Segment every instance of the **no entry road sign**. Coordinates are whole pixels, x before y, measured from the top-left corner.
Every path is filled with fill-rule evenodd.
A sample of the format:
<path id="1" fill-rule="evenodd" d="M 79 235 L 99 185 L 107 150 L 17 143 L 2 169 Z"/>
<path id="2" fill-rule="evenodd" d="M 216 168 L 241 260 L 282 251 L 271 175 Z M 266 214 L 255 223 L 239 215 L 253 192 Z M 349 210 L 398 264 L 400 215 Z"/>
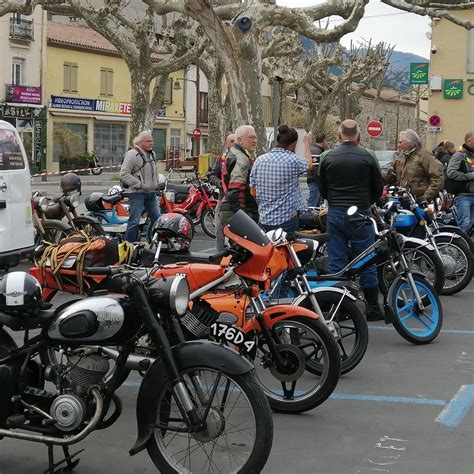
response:
<path id="1" fill-rule="evenodd" d="M 380 136 L 383 132 L 383 125 L 381 122 L 377 121 L 370 121 L 367 125 L 367 131 L 368 135 L 372 137 L 376 137 Z"/>

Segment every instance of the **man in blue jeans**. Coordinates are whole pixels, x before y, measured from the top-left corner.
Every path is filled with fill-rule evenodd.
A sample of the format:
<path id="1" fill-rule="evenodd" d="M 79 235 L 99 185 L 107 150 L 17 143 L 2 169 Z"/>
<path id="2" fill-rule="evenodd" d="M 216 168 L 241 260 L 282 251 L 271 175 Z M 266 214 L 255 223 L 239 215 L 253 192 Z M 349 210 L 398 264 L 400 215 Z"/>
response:
<path id="1" fill-rule="evenodd" d="M 322 199 L 327 199 L 329 206 L 327 220 L 327 231 L 330 237 L 328 242 L 329 272 L 336 273 L 345 267 L 349 260 L 349 244 L 352 251 L 355 255 L 360 254 L 374 242 L 375 235 L 372 225 L 355 226 L 349 222 L 347 211 L 350 206 L 358 206 L 358 212 L 365 215 L 371 215 L 370 207 L 381 195 L 383 188 L 383 182 L 379 166 L 375 155 L 360 146 L 360 132 L 358 123 L 349 119 L 342 122 L 339 128 L 339 136 L 340 146 L 323 154 L 320 161 L 320 187 Z M 372 321 L 384 319 L 378 300 L 378 284 L 376 266 L 372 265 L 361 272 L 360 281 L 368 307 L 366 316 L 368 321 Z"/>
<path id="2" fill-rule="evenodd" d="M 133 141 L 133 148 L 128 151 L 125 155 L 121 166 L 120 175 L 122 184 L 129 197 L 129 218 L 125 236 L 125 240 L 132 242 L 140 241 L 139 225 L 141 216 L 145 209 L 148 214 L 151 226 L 157 220 L 160 215 L 160 211 L 159 204 L 156 193 L 158 186 L 158 176 L 153 148 L 153 139 L 151 131 L 142 131 Z"/>

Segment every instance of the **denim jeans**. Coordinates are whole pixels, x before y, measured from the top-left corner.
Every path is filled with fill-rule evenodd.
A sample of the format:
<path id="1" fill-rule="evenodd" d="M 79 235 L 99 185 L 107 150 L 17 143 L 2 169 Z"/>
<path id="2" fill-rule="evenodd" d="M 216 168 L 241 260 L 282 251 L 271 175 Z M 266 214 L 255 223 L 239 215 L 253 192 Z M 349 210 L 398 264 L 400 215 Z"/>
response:
<path id="1" fill-rule="evenodd" d="M 474 195 L 460 195 L 455 198 L 454 203 L 455 204 L 458 218 L 458 225 L 463 231 L 469 232 L 470 229 L 474 222 Z"/>
<path id="2" fill-rule="evenodd" d="M 298 230 L 299 228 L 299 221 L 297 215 L 289 220 L 281 224 L 277 225 L 270 225 L 260 224 L 260 227 L 266 232 L 277 229 L 281 228 L 286 232 L 294 232 Z"/>
<path id="3" fill-rule="evenodd" d="M 372 225 L 364 225 L 358 228 L 349 222 L 349 217 L 344 210 L 329 208 L 327 219 L 327 231 L 329 235 L 328 248 L 328 256 L 329 260 L 328 269 L 329 273 L 335 273 L 343 269 L 347 264 L 349 260 L 349 243 L 354 257 L 360 254 L 374 242 L 375 236 Z M 363 288 L 372 288 L 378 285 L 376 266 L 373 265 L 360 272 L 360 283 Z M 357 211 L 365 215 L 371 215 L 370 209 Z"/>
<path id="4" fill-rule="evenodd" d="M 320 202 L 320 190 L 319 185 L 315 182 L 310 182 L 308 183 L 307 183 L 309 191 L 308 203 L 308 207 L 315 207 L 319 206 Z"/>
<path id="5" fill-rule="evenodd" d="M 151 226 L 159 218 L 160 212 L 159 203 L 155 192 L 150 193 L 129 193 L 129 218 L 125 235 L 125 240 L 132 242 L 136 242 L 140 240 L 139 225 L 141 216 L 144 210 L 147 211 Z"/>

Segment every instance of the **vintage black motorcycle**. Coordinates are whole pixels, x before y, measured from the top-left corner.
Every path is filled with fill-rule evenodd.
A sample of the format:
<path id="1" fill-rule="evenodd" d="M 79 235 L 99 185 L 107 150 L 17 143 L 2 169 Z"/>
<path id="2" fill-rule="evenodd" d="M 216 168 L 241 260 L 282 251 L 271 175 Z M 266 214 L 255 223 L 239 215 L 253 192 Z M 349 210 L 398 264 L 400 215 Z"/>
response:
<path id="1" fill-rule="evenodd" d="M 133 455 L 146 448 L 157 469 L 164 473 L 203 472 L 261 472 L 271 451 L 273 428 L 270 407 L 255 379 L 252 365 L 237 353 L 221 345 L 207 341 L 184 342 L 183 335 L 174 315 L 181 315 L 186 311 L 189 300 L 189 287 L 184 277 L 152 278 L 146 272 L 116 267 L 95 267 L 86 269 L 89 274 L 107 275 L 117 279 L 127 296 L 112 296 L 105 294 L 65 304 L 55 310 L 42 300 L 40 285 L 35 278 L 23 272 L 11 272 L 0 280 L 0 440 L 5 437 L 42 443 L 48 447 L 49 467 L 44 473 L 58 473 L 63 464 L 70 471 L 77 465 L 79 452 L 69 454 L 68 447 L 82 440 L 93 431 L 109 427 L 120 417 L 122 407 L 116 392 L 125 380 L 131 368 L 137 366 L 144 374 L 137 400 L 138 438 L 129 455 Z M 147 336 L 158 350 L 158 359 L 140 358 L 135 353 L 138 340 Z M 24 345 L 18 348 L 7 330 L 24 332 Z M 119 347 L 118 359 L 110 365 L 106 352 L 107 346 Z M 64 459 L 54 463 L 53 450 L 54 445 L 63 447 Z M 30 330 L 39 330 L 39 334 L 30 338 Z"/>

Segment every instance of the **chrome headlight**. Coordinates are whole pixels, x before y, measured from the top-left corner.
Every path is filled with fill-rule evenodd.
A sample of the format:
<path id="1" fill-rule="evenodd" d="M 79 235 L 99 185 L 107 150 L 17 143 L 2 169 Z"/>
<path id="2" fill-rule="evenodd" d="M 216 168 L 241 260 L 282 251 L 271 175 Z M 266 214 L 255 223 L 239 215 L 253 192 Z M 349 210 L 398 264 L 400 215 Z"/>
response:
<path id="1" fill-rule="evenodd" d="M 177 315 L 181 315 L 185 314 L 186 310 L 188 309 L 190 292 L 189 285 L 185 276 L 179 275 L 174 278 L 170 289 L 169 300 L 170 304 L 170 308 L 173 313 Z"/>
<path id="2" fill-rule="evenodd" d="M 154 311 L 158 312 L 165 311 L 179 316 L 184 314 L 188 308 L 190 291 L 189 290 L 189 285 L 184 275 L 179 275 L 174 277 L 168 277 L 165 279 L 155 279 L 148 287 L 148 292 Z"/>
<path id="3" fill-rule="evenodd" d="M 38 205 L 43 212 L 47 212 L 46 211 L 48 208 L 48 199 L 47 197 L 43 197 L 38 201 Z"/>
<path id="4" fill-rule="evenodd" d="M 69 201 L 70 205 L 74 208 L 76 208 L 78 207 L 80 203 L 79 198 L 79 193 L 74 193 L 69 197 Z"/>

